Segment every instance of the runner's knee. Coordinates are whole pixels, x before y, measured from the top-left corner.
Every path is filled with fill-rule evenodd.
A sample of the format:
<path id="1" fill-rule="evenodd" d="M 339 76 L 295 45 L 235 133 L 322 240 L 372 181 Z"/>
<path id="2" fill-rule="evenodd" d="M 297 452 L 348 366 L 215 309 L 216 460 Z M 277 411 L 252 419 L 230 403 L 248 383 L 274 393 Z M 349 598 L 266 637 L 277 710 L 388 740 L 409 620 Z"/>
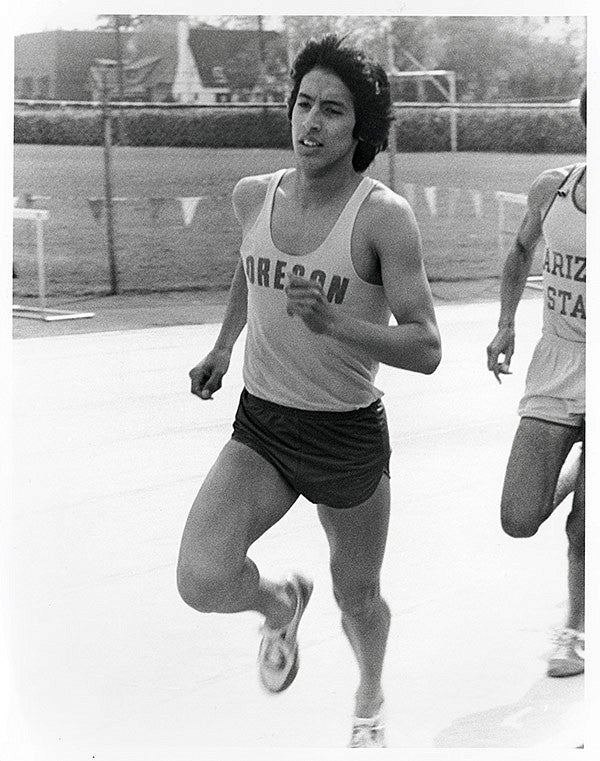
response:
<path id="1" fill-rule="evenodd" d="M 364 582 L 351 584 L 345 583 L 334 583 L 334 596 L 339 607 L 343 614 L 352 618 L 367 618 L 371 615 L 373 611 L 382 601 L 379 581 L 367 583 Z"/>
<path id="2" fill-rule="evenodd" d="M 583 557 L 585 553 L 585 519 L 584 510 L 574 502 L 574 506 L 567 519 L 566 526 L 566 531 L 569 543 L 569 555 Z"/>
<path id="3" fill-rule="evenodd" d="M 211 566 L 205 565 L 201 562 L 193 562 L 180 558 L 177 570 L 177 585 L 179 593 L 184 602 L 196 610 L 203 612 L 227 612 L 227 602 L 234 594 L 239 585 L 239 574 L 235 569 L 218 564 Z"/>
<path id="4" fill-rule="evenodd" d="M 508 535 L 515 538 L 527 538 L 535 535 L 541 523 L 535 514 L 530 514 L 521 509 L 511 500 L 503 499 L 501 507 L 501 523 L 503 531 Z"/>

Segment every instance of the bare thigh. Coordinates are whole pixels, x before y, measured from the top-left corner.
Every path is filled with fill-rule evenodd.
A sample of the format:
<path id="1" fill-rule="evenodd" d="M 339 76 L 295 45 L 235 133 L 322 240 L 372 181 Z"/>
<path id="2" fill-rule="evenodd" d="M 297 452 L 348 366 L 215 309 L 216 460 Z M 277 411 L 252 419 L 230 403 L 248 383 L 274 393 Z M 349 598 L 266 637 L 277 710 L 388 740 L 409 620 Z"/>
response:
<path id="1" fill-rule="evenodd" d="M 580 435 L 580 428 L 561 425 L 534 418 L 522 417 L 513 442 L 505 477 L 501 507 L 503 527 L 509 534 L 519 536 L 532 536 L 542 523 L 552 513 L 554 506 L 554 495 L 560 471 L 568 454 Z"/>
<path id="2" fill-rule="evenodd" d="M 198 571 L 219 574 L 219 569 L 233 576 L 244 563 L 248 547 L 266 531 L 284 516 L 299 496 L 283 479 L 274 467 L 252 449 L 231 439 L 225 446 L 207 476 L 191 508 L 183 533 L 180 554 L 180 565 L 191 565 Z"/>
<path id="3" fill-rule="evenodd" d="M 390 504 L 390 485 L 388 475 L 383 475 L 377 489 L 369 499 L 360 505 L 345 510 L 318 505 L 319 517 L 327 536 L 330 548 L 331 570 L 336 597 L 341 594 L 352 598 L 378 588 L 381 569 L 384 556 L 389 524 Z"/>

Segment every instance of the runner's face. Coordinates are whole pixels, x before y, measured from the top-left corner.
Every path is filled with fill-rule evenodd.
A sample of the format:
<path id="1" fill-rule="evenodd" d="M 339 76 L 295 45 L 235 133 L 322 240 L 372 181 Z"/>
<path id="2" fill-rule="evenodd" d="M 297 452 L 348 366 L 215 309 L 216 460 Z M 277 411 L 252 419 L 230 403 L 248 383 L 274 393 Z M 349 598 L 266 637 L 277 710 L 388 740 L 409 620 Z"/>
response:
<path id="1" fill-rule="evenodd" d="M 355 114 L 352 96 L 349 90 L 338 76 L 327 70 L 316 68 L 307 73 L 302 79 L 292 114 L 292 140 L 296 157 L 305 167 L 324 168 L 347 157 L 351 161 L 357 141 L 352 135 L 355 124 Z"/>

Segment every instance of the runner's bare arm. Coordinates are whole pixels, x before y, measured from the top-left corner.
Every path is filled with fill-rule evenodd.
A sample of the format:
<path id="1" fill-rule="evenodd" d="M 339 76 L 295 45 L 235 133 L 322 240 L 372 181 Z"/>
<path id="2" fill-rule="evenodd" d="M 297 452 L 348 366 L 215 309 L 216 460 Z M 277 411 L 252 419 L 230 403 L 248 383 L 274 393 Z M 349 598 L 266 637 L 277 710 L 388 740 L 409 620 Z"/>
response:
<path id="1" fill-rule="evenodd" d="M 514 327 L 516 311 L 524 290 L 531 267 L 535 250 L 542 235 L 542 223 L 544 214 L 564 176 L 563 170 L 548 170 L 540 175 L 533 183 L 528 195 L 526 212 L 510 248 L 504 265 L 501 286 L 501 307 L 497 333 L 487 348 L 487 367 L 501 383 L 501 374 L 510 374 L 510 364 L 514 353 L 515 337 Z"/>
<path id="2" fill-rule="evenodd" d="M 434 371 L 441 358 L 440 337 L 436 322 L 431 293 L 423 265 L 420 235 L 413 212 L 405 200 L 385 188 L 369 199 L 363 223 L 370 232 L 370 245 L 374 255 L 378 257 L 385 296 L 398 325 L 384 326 L 367 322 L 335 309 L 328 303 L 318 284 L 292 277 L 288 286 L 288 301 L 293 311 L 301 317 L 312 331 L 327 334 L 341 341 L 359 348 L 378 361 L 395 367 L 428 374 Z"/>
<path id="3" fill-rule="evenodd" d="M 228 370 L 233 348 L 246 323 L 247 317 L 247 285 L 241 259 L 236 267 L 230 288 L 227 305 L 221 328 L 213 349 L 189 373 L 191 380 L 191 392 L 203 399 L 211 399 L 214 392 L 221 388 L 223 377 Z M 243 231 L 251 223 L 262 203 L 268 182 L 267 176 L 242 178 L 236 185 L 232 197 L 234 211 Z"/>
<path id="4" fill-rule="evenodd" d="M 229 293 L 228 301 L 222 325 L 213 349 L 194 367 L 190 370 L 189 374 L 191 381 L 191 393 L 196 395 L 202 399 L 211 399 L 213 394 L 221 388 L 223 378 L 229 367 L 232 351 L 236 341 L 245 326 L 247 317 L 247 286 L 241 260 L 236 268 Z"/>

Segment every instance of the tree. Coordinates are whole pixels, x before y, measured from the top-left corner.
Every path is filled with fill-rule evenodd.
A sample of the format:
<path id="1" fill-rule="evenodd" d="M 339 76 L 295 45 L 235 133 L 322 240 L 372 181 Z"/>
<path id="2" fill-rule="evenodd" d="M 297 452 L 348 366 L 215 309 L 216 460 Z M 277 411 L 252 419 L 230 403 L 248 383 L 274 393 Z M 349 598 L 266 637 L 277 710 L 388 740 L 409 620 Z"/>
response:
<path id="1" fill-rule="evenodd" d="M 349 42 L 362 46 L 389 71 L 392 61 L 399 70 L 438 69 L 456 71 L 458 99 L 472 101 L 556 98 L 574 97 L 584 76 L 585 60 L 581 42 L 567 38 L 561 42 L 548 42 L 536 37 L 536 19 L 532 17 L 483 16 L 324 16 L 282 16 L 279 23 L 283 26 L 286 54 L 276 45 L 271 51 L 268 43 L 256 45 L 254 50 L 242 50 L 227 64 L 232 78 L 256 78 L 265 83 L 280 79 L 282 89 L 287 83 L 287 74 L 297 53 L 308 39 L 328 33 L 347 35 Z M 441 94 L 427 82 L 400 79 L 393 82 L 393 98 L 403 100 L 422 99 L 439 100 Z M 210 19 L 223 27 L 262 30 L 263 25 L 273 26 L 273 17 L 241 16 L 222 16 Z M 139 17 L 120 17 L 132 19 L 132 25 Z M 259 31 L 259 43 L 263 34 Z"/>
<path id="2" fill-rule="evenodd" d="M 509 72 L 508 85 L 510 97 L 521 100 L 566 100 L 577 96 L 585 75 L 585 70 L 576 46 L 553 42 L 537 41 L 528 52 L 527 60 L 516 61 L 514 66 Z"/>
<path id="3" fill-rule="evenodd" d="M 107 28 L 114 29 L 115 37 L 115 48 L 116 70 L 117 89 L 118 101 L 124 100 L 124 92 L 123 69 L 124 64 L 123 45 L 123 32 L 128 32 L 132 31 L 146 20 L 153 17 L 148 15 L 122 15 L 116 14 L 112 15 L 102 14 L 97 16 L 98 20 L 102 21 L 98 28 L 105 29 Z"/>
<path id="4" fill-rule="evenodd" d="M 540 39 L 514 17 L 438 17 L 433 20 L 437 42 L 432 49 L 436 51 L 435 67 L 457 71 L 459 98 L 478 101 L 524 99 L 539 99 L 553 97 L 569 97 L 569 92 L 578 91 L 573 83 L 581 81 L 583 72 L 576 45 L 568 41 L 551 43 Z"/>
<path id="5" fill-rule="evenodd" d="M 366 16 L 287 16 L 283 18 L 284 28 L 287 38 L 290 63 L 301 48 L 310 38 L 332 33 L 348 37 L 348 42 L 362 46 L 374 57 L 381 60 L 385 60 L 386 23 L 384 17 Z"/>
<path id="6" fill-rule="evenodd" d="M 218 28 L 256 31 L 254 41 L 240 48 L 224 65 L 226 76 L 233 90 L 259 93 L 263 100 L 275 99 L 280 100 L 282 96 L 286 78 L 285 48 L 284 43 L 273 40 L 271 34 L 265 31 L 271 25 L 272 18 L 259 15 L 236 16 L 225 15 L 210 18 Z"/>

